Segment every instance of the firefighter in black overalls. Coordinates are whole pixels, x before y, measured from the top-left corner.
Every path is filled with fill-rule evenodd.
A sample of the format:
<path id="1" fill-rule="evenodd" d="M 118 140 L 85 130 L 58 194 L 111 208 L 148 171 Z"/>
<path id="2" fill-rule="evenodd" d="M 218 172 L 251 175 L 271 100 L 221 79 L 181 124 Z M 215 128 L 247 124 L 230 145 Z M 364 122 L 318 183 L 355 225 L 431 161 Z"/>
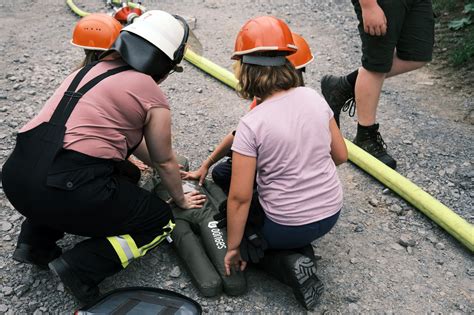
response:
<path id="1" fill-rule="evenodd" d="M 188 34 L 188 26 L 182 18 L 160 11 L 149 11 L 128 28 L 124 28 L 108 55 L 99 63 L 105 63 L 122 59 L 125 65 L 110 69 L 87 82 L 81 82 L 85 75 L 96 66 L 97 62 L 87 65 L 76 74 L 49 120 L 30 130 L 18 134 L 15 148 L 3 167 L 3 186 L 6 196 L 15 208 L 26 217 L 24 221 L 13 258 L 20 261 L 50 268 L 79 301 L 86 302 L 96 298 L 99 292 L 97 283 L 126 267 L 132 260 L 142 256 L 163 241 L 175 226 L 169 205 L 154 195 L 136 185 L 137 180 L 130 162 L 93 157 L 79 152 L 64 149 L 64 137 L 67 132 L 66 124 L 76 105 L 81 106 L 81 98 L 87 93 L 93 93 L 94 87 L 103 80 L 117 80 L 117 90 L 127 82 L 120 82 L 120 73 L 127 71 L 137 71 L 152 76 L 155 82 L 162 82 L 172 70 L 176 70 L 183 57 Z M 196 193 L 183 194 L 177 163 L 171 148 L 171 140 L 164 150 L 157 147 L 154 138 L 147 135 L 155 122 L 151 119 L 142 125 L 146 140 L 134 153 L 149 164 L 159 169 L 166 186 L 177 205 L 184 209 L 199 208 L 204 201 L 203 196 Z M 63 253 L 56 243 L 66 233 L 91 237 L 79 243 L 72 249 Z M 128 155 L 132 153 L 139 143 L 129 145 Z M 170 41 L 161 47 L 163 38 Z"/>

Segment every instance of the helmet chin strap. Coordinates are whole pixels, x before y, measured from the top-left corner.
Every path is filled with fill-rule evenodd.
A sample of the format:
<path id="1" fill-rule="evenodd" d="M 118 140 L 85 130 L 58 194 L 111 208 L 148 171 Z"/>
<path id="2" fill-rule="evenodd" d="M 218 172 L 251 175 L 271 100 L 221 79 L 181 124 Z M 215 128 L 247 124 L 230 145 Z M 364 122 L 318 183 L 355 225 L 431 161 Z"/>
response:
<path id="1" fill-rule="evenodd" d="M 287 60 L 285 56 L 276 56 L 272 57 L 262 56 L 242 55 L 242 63 L 257 65 L 264 66 L 281 66 L 285 64 Z"/>

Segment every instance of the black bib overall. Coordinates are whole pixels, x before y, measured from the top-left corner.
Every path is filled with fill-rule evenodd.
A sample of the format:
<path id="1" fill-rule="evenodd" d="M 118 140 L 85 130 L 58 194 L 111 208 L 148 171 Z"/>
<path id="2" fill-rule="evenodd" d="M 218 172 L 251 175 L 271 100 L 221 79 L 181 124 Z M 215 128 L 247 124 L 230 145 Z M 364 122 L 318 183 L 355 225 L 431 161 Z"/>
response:
<path id="1" fill-rule="evenodd" d="M 67 262 L 82 281 L 91 285 L 96 285 L 105 278 L 126 267 L 131 260 L 143 256 L 147 251 L 156 246 L 170 233 L 173 227 L 171 210 L 167 204 L 149 192 L 140 188 L 128 178 L 124 177 L 118 165 L 124 163 L 89 156 L 75 151 L 63 149 L 63 141 L 66 130 L 65 124 L 81 97 L 102 80 L 132 68 L 124 66 L 109 70 L 86 83 L 76 92 L 81 81 L 89 70 L 93 68 L 96 62 L 81 69 L 75 77 L 59 103 L 50 120 L 29 131 L 18 134 L 16 146 L 2 169 L 2 181 L 5 194 L 14 207 L 25 216 L 18 242 L 46 250 L 54 248 L 57 240 L 64 236 L 64 232 L 90 237 L 63 254 L 62 258 Z"/>

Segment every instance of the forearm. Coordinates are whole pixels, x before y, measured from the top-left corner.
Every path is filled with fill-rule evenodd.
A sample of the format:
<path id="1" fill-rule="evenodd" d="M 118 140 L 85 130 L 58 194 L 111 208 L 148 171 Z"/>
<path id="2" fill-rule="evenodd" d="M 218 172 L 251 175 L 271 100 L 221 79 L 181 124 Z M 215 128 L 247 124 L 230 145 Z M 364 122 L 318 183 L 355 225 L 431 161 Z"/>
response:
<path id="1" fill-rule="evenodd" d="M 232 146 L 234 137 L 232 133 L 232 132 L 228 134 L 227 134 L 219 144 L 216 148 L 202 164 L 206 167 L 209 168 L 215 163 L 221 159 L 228 153 Z"/>
<path id="2" fill-rule="evenodd" d="M 236 249 L 239 247 L 244 234 L 245 227 L 249 211 L 250 201 L 246 202 L 241 202 L 235 199 L 230 196 L 227 205 L 227 229 L 228 233 L 227 240 L 228 250 Z"/>
<path id="3" fill-rule="evenodd" d="M 375 6 L 376 4 L 378 7 L 377 0 L 359 0 L 360 5 L 362 9 L 370 8 Z"/>
<path id="4" fill-rule="evenodd" d="M 159 163 L 153 163 L 153 167 L 156 168 L 165 187 L 170 195 L 178 206 L 184 205 L 184 195 L 179 170 L 174 154 L 171 159 L 167 161 Z"/>

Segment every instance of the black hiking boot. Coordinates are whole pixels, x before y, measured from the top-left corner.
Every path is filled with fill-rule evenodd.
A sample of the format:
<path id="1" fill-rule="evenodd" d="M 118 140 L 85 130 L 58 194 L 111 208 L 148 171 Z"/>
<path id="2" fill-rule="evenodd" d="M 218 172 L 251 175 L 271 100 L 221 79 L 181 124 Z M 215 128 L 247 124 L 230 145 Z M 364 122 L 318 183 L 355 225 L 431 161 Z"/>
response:
<path id="1" fill-rule="evenodd" d="M 334 118 L 339 128 L 340 126 L 339 118 L 341 110 L 347 112 L 348 111 L 350 117 L 354 116 L 356 107 L 353 88 L 345 76 L 323 75 L 321 82 L 321 90 L 324 97 L 328 103 L 334 114 Z"/>
<path id="2" fill-rule="evenodd" d="M 386 145 L 381 136 L 378 130 L 380 124 L 373 124 L 375 125 L 365 127 L 358 125 L 356 137 L 352 142 L 391 168 L 396 170 L 396 161 L 387 153 L 386 149 Z"/>
<path id="3" fill-rule="evenodd" d="M 62 252 L 60 248 L 56 246 L 49 250 L 37 248 L 35 248 L 28 244 L 24 243 L 18 243 L 16 248 L 12 256 L 13 259 L 19 262 L 36 265 L 42 269 L 48 269 L 48 263 L 60 256 Z"/>
<path id="4" fill-rule="evenodd" d="M 318 303 L 324 288 L 323 284 L 316 275 L 316 266 L 313 259 L 299 253 L 292 251 L 287 251 L 283 250 L 279 251 L 272 250 L 266 252 L 265 256 L 259 266 L 269 273 L 278 280 L 288 285 L 292 288 L 294 294 L 299 303 L 309 310 L 312 310 Z"/>
<path id="5" fill-rule="evenodd" d="M 85 283 L 77 276 L 69 265 L 62 257 L 60 257 L 49 263 L 49 267 L 52 272 L 58 277 L 59 277 L 65 288 L 71 292 L 74 297 L 82 303 L 86 304 L 95 301 L 99 296 L 100 292 L 97 286 L 92 286 Z"/>

